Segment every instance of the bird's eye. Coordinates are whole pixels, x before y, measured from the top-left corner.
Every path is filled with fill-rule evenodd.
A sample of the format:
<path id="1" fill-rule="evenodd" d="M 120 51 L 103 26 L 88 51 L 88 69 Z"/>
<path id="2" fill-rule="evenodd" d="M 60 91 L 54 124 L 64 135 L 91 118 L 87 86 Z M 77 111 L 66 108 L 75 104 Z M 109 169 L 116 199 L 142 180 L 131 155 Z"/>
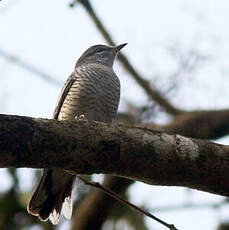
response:
<path id="1" fill-rule="evenodd" d="M 101 48 L 98 48 L 94 51 L 97 53 L 104 51 L 104 49 L 100 47 Z"/>

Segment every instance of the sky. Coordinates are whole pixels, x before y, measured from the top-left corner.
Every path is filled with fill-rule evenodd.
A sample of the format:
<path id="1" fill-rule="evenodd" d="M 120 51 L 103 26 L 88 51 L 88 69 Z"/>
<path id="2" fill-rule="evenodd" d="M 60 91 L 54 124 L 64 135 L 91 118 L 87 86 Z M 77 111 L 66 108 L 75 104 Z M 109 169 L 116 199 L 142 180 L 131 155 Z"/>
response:
<path id="1" fill-rule="evenodd" d="M 172 0 L 150 1 L 129 0 L 121 1 L 93 0 L 92 3 L 96 11 L 113 37 L 117 44 L 127 42 L 128 44 L 123 50 L 131 62 L 144 77 L 149 80 L 151 84 L 164 92 L 168 92 L 168 85 L 173 82 L 177 71 L 179 58 L 175 58 L 177 50 L 184 55 L 194 51 L 199 53 L 205 58 L 198 68 L 190 72 L 185 72 L 177 76 L 177 83 L 174 90 L 169 91 L 167 95 L 177 107 L 189 110 L 204 109 L 220 109 L 229 107 L 228 75 L 229 71 L 229 43 L 228 14 L 229 2 L 225 0 L 218 1 L 212 0 Z M 86 48 L 92 45 L 106 43 L 81 5 L 76 5 L 73 9 L 68 7 L 68 1 L 41 0 L 37 1 L 21 0 L 0 0 L 0 49 L 48 74 L 59 81 L 60 85 L 51 84 L 37 75 L 9 62 L 0 56 L 0 113 L 13 114 L 36 117 L 51 118 L 61 86 L 74 69 L 75 62 Z M 165 220 L 176 225 L 177 229 L 204 229 L 215 230 L 218 222 L 229 218 L 229 211 L 227 206 L 216 211 L 211 209 L 187 210 L 155 213 Z M 137 183 L 129 189 L 132 201 L 139 205 L 145 204 L 149 208 L 187 202 L 187 190 L 179 188 L 158 187 Z M 120 111 L 125 111 L 127 102 L 140 106 L 148 103 L 148 99 L 141 88 L 135 84 L 134 80 L 123 70 L 120 64 L 116 62 L 114 68 L 121 81 L 121 96 Z M 191 193 L 191 201 L 197 203 L 217 201 L 223 199 L 219 196 L 196 191 Z M 22 178 L 28 178 L 21 184 L 22 189 L 31 188 L 32 169 L 22 169 L 19 173 Z M 7 188 L 11 182 L 2 168 L 0 184 L 2 189 Z M 146 218 L 148 225 L 155 229 L 164 229 L 163 227 Z M 216 141 L 222 143 L 228 143 L 229 137 Z M 157 118 L 159 122 L 165 122 L 164 116 Z"/>

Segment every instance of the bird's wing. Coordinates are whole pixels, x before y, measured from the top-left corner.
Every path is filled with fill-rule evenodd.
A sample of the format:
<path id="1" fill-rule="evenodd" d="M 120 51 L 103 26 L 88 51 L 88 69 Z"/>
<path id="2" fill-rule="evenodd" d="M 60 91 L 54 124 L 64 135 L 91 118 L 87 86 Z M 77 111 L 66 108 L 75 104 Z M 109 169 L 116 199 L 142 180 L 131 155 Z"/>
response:
<path id="1" fill-rule="evenodd" d="M 64 85 L 62 89 L 58 98 L 57 102 L 53 115 L 53 119 L 56 119 L 57 121 L 59 114 L 60 110 L 69 91 L 74 82 L 75 82 L 76 78 L 74 72 L 67 80 Z"/>

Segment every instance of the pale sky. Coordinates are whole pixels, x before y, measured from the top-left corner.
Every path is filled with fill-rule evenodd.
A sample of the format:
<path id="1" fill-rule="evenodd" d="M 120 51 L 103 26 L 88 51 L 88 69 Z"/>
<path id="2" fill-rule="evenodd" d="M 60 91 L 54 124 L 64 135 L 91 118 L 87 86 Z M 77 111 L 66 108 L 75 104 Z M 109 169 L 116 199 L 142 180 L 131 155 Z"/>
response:
<path id="1" fill-rule="evenodd" d="M 189 74 L 184 74 L 179 77 L 178 88 L 167 95 L 177 106 L 188 110 L 203 109 L 229 108 L 229 93 L 228 89 L 229 79 L 229 43 L 228 14 L 229 2 L 225 0 L 218 1 L 212 0 L 164 0 L 158 1 L 150 0 L 118 0 L 114 1 L 100 0 L 91 1 L 100 17 L 117 43 L 129 43 L 123 51 L 138 70 L 144 76 L 160 89 L 166 90 L 167 83 L 173 80 L 172 76 L 178 64 L 169 53 L 169 47 L 179 47 L 186 53 L 191 50 L 197 50 L 203 55 L 207 57 L 206 61 L 195 71 Z M 78 5 L 72 10 L 65 1 L 43 0 L 36 1 L 22 0 L 1 0 L 0 5 L 0 49 L 18 57 L 64 83 L 73 70 L 76 61 L 83 51 L 92 45 L 105 43 L 101 36 L 82 7 Z M 19 67 L 8 62 L 0 56 L 0 101 L 1 105 L 0 113 L 4 113 L 47 118 L 51 118 L 61 87 L 53 85 Z M 218 222 L 229 219 L 229 207 L 218 210 L 206 209 L 163 212 L 154 213 L 174 225 L 181 230 L 202 229 L 215 230 Z M 181 188 L 158 187 L 146 185 L 142 183 L 137 183 L 130 188 L 131 200 L 138 205 L 146 204 L 147 208 L 151 209 L 155 207 L 181 203 L 187 200 L 185 189 Z M 125 110 L 125 101 L 129 101 L 139 106 L 147 102 L 147 98 L 144 93 L 127 74 L 116 61 L 115 70 L 121 81 L 122 88 L 120 109 Z M 212 202 L 222 199 L 222 197 L 195 191 L 191 197 L 191 203 Z M 165 228 L 146 218 L 148 225 L 155 229 L 161 230 Z M 29 178 L 32 173 L 31 168 L 19 172 L 22 178 Z M 31 188 L 31 180 L 29 179 L 20 187 Z M 1 180 L 0 187 L 7 188 L 7 179 Z M 4 170 L 1 170 L 1 178 L 6 178 Z"/>

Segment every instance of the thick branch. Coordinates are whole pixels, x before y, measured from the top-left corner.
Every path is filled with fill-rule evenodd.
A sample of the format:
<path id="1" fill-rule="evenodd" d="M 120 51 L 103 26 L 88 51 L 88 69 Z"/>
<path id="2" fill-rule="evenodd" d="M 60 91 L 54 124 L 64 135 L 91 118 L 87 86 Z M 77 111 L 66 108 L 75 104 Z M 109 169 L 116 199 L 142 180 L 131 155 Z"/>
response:
<path id="1" fill-rule="evenodd" d="M 166 132 L 177 133 L 181 135 L 185 135 L 197 138 L 202 138 L 206 139 L 223 137 L 222 136 L 229 133 L 229 110 L 219 110 L 215 111 L 195 111 L 183 114 L 175 117 L 174 121 L 168 125 L 164 126 L 159 126 L 148 124 L 146 127 L 162 130 Z M 109 214 L 115 203 L 115 200 L 103 193 L 93 189 L 83 202 L 77 209 L 75 215 L 74 222 L 72 230 L 80 229 L 81 230 L 86 230 L 91 228 L 91 226 L 94 226 L 94 229 L 101 229 L 102 224 L 106 219 L 108 214 Z M 104 186 L 108 188 L 117 193 L 120 193 L 120 187 L 125 191 L 132 181 L 128 180 L 124 180 L 124 182 L 122 178 L 106 176 Z M 135 124 L 135 117 L 128 114 L 118 114 L 118 122 L 126 124 Z M 193 208 L 193 205 L 181 205 L 176 207 L 171 206 L 171 207 L 158 208 L 159 211 L 168 211 L 172 209 Z M 202 204 L 195 206 L 197 208 L 206 207 L 206 204 Z M 216 206 L 216 204 L 211 204 L 207 206 Z M 218 205 L 221 205 L 225 203 L 225 200 L 224 203 Z"/>
<path id="2" fill-rule="evenodd" d="M 201 140 L 188 138 L 178 135 L 171 135 L 146 129 L 121 125 L 109 125 L 99 122 L 77 121 L 62 121 L 5 115 L 0 115 L 0 167 L 21 167 L 44 168 L 61 168 L 72 171 L 77 174 L 86 174 L 99 173 L 116 175 L 142 181 L 149 184 L 160 185 L 167 185 L 184 186 L 218 194 L 228 196 L 229 187 L 228 183 L 229 177 L 229 147 Z"/>
<path id="3" fill-rule="evenodd" d="M 196 138 L 207 139 L 214 139 L 222 137 L 229 134 L 229 108 L 224 110 L 215 110 L 197 111 L 187 112 L 177 116 L 175 118 L 170 124 L 164 126 L 160 126 L 152 124 L 148 124 L 144 125 L 146 128 L 159 130 L 161 131 L 170 132 L 187 136 Z M 143 126 L 141 123 L 140 126 Z"/>

